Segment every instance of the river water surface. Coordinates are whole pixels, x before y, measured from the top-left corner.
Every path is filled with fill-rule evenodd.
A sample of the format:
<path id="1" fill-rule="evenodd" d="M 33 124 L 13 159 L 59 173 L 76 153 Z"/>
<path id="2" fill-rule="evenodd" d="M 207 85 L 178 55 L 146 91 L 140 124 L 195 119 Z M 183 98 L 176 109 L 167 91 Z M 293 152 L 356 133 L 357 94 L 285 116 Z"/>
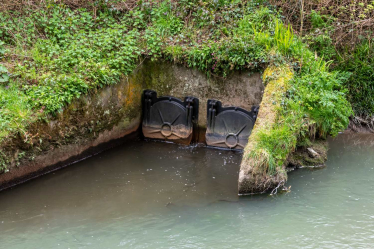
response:
<path id="1" fill-rule="evenodd" d="M 291 192 L 274 196 L 264 195 L 237 197 L 237 179 L 241 154 L 228 151 L 222 151 L 199 147 L 185 147 L 167 143 L 136 141 L 110 150 L 65 168 L 0 193 L 0 248 L 175 248 L 363 248 L 374 248 L 374 136 L 362 135 L 340 135 L 335 139 L 330 139 L 327 167 L 316 170 L 301 169 L 290 172 L 287 186 L 291 186 Z"/>

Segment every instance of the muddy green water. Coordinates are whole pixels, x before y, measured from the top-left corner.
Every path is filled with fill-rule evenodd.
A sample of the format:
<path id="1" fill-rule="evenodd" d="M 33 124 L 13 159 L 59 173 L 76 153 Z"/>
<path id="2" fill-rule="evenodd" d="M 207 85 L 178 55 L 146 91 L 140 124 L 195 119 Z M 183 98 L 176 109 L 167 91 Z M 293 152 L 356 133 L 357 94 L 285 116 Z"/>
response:
<path id="1" fill-rule="evenodd" d="M 118 147 L 63 169 L 0 193 L 0 248 L 276 248 L 374 248 L 374 136 L 350 135 L 341 135 L 330 141 L 329 159 L 326 167 L 318 170 L 301 169 L 290 172 L 288 184 L 292 186 L 290 193 L 273 196 L 266 195 L 237 197 L 237 175 L 241 155 L 228 151 L 219 151 L 198 147 L 184 147 L 172 144 L 138 141 Z"/>

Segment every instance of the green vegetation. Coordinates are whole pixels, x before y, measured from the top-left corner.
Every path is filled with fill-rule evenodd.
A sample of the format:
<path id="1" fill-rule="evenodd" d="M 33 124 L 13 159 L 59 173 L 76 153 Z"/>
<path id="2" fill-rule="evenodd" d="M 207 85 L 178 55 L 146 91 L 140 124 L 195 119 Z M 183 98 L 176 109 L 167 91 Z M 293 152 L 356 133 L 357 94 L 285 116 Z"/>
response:
<path id="1" fill-rule="evenodd" d="M 243 5 L 238 1 L 234 3 L 224 1 L 216 4 L 213 0 L 200 7 L 199 1 L 182 1 L 176 4 L 166 1 L 153 5 L 147 2 L 129 11 L 118 11 L 104 6 L 95 13 L 86 9 L 72 9 L 64 5 L 51 3 L 36 10 L 23 9 L 18 11 L 4 11 L 0 17 L 0 37 L 7 51 L 2 61 L 11 73 L 10 83 L 2 85 L 1 92 L 7 92 L 7 99 L 11 94 L 16 101 L 22 95 L 18 110 L 29 110 L 21 116 L 30 122 L 37 119 L 30 119 L 31 113 L 38 118 L 54 114 L 59 111 L 69 102 L 93 89 L 118 82 L 121 76 L 129 74 L 144 56 L 153 59 L 164 57 L 213 74 L 226 75 L 233 69 L 251 68 L 258 69 L 265 66 L 266 55 L 264 50 L 247 35 L 235 36 L 227 30 L 239 30 L 232 19 L 240 18 L 247 13 L 255 16 L 258 24 L 264 18 L 270 19 L 275 13 L 265 8 L 256 12 L 257 3 L 249 2 Z M 1 120 L 7 120 L 2 127 L 0 139 L 23 130 L 27 122 L 20 124 L 18 120 L 8 115 L 18 103 L 3 100 Z M 222 8 L 221 12 L 214 13 Z"/>
<path id="2" fill-rule="evenodd" d="M 337 47 L 333 44 L 332 32 L 334 28 L 333 24 L 323 20 L 325 19 L 330 20 L 325 16 L 321 16 L 319 13 L 313 12 L 311 19 L 313 28 L 310 34 L 306 35 L 306 38 L 312 49 L 325 58 L 333 61 L 333 68 L 343 71 L 351 72 L 351 76 L 345 83 L 345 85 L 349 91 L 348 97 L 354 109 L 356 115 L 362 116 L 369 115 L 369 116 L 374 115 L 374 60 L 372 59 L 374 55 L 374 48 L 371 43 L 374 41 L 373 38 L 362 37 L 352 45 L 350 44 Z M 322 28 L 326 30 L 323 34 L 313 35 L 313 31 Z"/>
<path id="3" fill-rule="evenodd" d="M 20 92 L 15 83 L 5 88 L 0 88 L 0 106 L 3 106 L 0 109 L 0 137 L 4 137 L 10 133 L 19 131 L 24 132 L 28 124 L 33 120 L 35 120 L 34 116 L 35 116 L 31 108 L 26 95 L 21 91 Z"/>
<path id="4" fill-rule="evenodd" d="M 374 47 L 372 44 L 373 40 L 365 40 L 356 46 L 353 50 L 345 50 L 336 68 L 349 72 L 353 72 L 346 84 L 349 91 L 348 98 L 351 103 L 356 115 L 363 116 L 368 116 L 370 119 L 374 114 Z"/>
<path id="5" fill-rule="evenodd" d="M 352 105 L 355 115 L 371 119 L 374 114 L 374 49 L 373 45 L 374 39 L 374 1 L 370 0 L 363 0 L 349 1 L 351 0 L 316 2 L 303 0 L 299 1 L 292 0 L 285 2 L 271 0 L 270 2 L 278 6 L 280 11 L 292 25 L 302 36 L 303 41 L 308 44 L 310 49 L 315 52 L 319 56 L 332 61 L 331 69 L 349 72 L 352 73 L 348 80 L 344 82 L 344 86 L 348 89 L 347 95 L 349 100 Z M 300 13 L 300 15 L 296 15 L 293 13 Z"/>
<path id="6" fill-rule="evenodd" d="M 263 153 L 267 154 L 267 163 L 264 171 L 271 174 L 283 164 L 289 152 L 294 149 L 298 141 L 304 143 L 316 134 L 322 136 L 335 135 L 349 124 L 348 118 L 352 113 L 351 108 L 345 97 L 343 84 L 350 74 L 329 70 L 329 63 L 314 54 L 293 31 L 292 26 L 284 26 L 280 13 L 260 0 L 247 1 L 231 0 L 183 0 L 181 1 L 139 1 L 137 5 L 127 11 L 114 6 L 102 4 L 90 9 L 73 9 L 66 5 L 48 2 L 36 9 L 30 10 L 26 8 L 6 11 L 0 14 L 0 38 L 4 44 L 1 72 L 7 76 L 6 69 L 10 74 L 9 82 L 2 82 L 0 88 L 0 140 L 26 131 L 28 123 L 55 114 L 74 99 L 97 88 L 116 83 L 124 75 L 128 75 L 143 58 L 170 60 L 205 72 L 211 77 L 218 75 L 226 77 L 234 70 L 251 69 L 255 71 L 262 71 L 270 65 L 277 67 L 287 67 L 294 71 L 294 76 L 288 84 L 287 91 L 275 101 L 279 106 L 275 115 L 278 123 L 259 135 L 257 146 L 249 156 Z M 265 77 L 265 83 L 278 76 L 271 74 Z"/>
<path id="7" fill-rule="evenodd" d="M 0 83 L 7 83 L 9 81 L 9 77 L 7 68 L 4 65 L 0 64 Z M 3 46 L 4 44 L 5 43 L 0 40 L 0 59 L 2 59 L 5 53 L 5 50 Z"/>

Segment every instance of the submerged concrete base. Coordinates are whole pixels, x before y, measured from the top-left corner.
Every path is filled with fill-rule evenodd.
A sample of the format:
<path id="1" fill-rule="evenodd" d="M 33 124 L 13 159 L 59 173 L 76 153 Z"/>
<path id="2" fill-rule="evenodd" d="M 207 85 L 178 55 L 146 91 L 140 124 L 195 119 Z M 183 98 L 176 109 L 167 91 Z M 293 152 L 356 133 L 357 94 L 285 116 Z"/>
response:
<path id="1" fill-rule="evenodd" d="M 276 188 L 284 185 L 287 180 L 287 172 L 283 169 L 275 174 L 271 175 L 264 174 L 261 172 L 255 172 L 251 169 L 250 171 L 246 171 L 241 169 L 239 173 L 238 186 L 238 191 L 239 195 L 255 194 L 259 194 L 267 192 Z"/>

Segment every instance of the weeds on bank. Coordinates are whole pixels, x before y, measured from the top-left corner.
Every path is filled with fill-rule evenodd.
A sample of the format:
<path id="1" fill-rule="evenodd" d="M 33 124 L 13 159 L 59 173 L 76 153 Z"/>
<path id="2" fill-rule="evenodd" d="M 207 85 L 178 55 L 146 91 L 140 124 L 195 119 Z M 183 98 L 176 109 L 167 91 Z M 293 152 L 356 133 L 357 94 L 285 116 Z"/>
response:
<path id="1" fill-rule="evenodd" d="M 287 65 L 292 68 L 295 74 L 284 87 L 287 89 L 286 94 L 280 97 L 274 96 L 273 104 L 280 107 L 275 109 L 277 119 L 274 125 L 260 129 L 255 135 L 254 142 L 255 146 L 247 156 L 255 159 L 257 170 L 262 169 L 264 173 L 275 174 L 284 164 L 290 152 L 294 150 L 298 144 L 302 144 L 315 137 L 325 137 L 329 135 L 334 136 L 347 127 L 349 122 L 349 117 L 353 114 L 352 109 L 347 99 L 344 84 L 350 77 L 350 73 L 335 71 L 330 71 L 329 67 L 331 63 L 315 56 L 299 38 L 294 36 L 291 28 L 280 24 L 276 20 L 274 38 L 271 38 L 271 31 L 255 32 L 255 36 L 261 41 L 264 37 L 268 37 L 264 46 L 278 60 L 272 61 L 276 65 Z M 286 76 L 278 75 L 271 75 L 264 79 L 265 83 L 269 80 L 276 80 Z M 286 57 L 286 61 L 278 59 Z M 282 56 L 275 56 L 278 52 Z"/>
<path id="2" fill-rule="evenodd" d="M 0 137 L 6 136 L 9 132 L 24 131 L 27 126 L 32 120 L 32 118 L 35 114 L 31 109 L 28 101 L 27 96 L 20 91 L 14 83 L 6 88 L 0 85 L 0 106 L 3 108 L 0 108 Z"/>
<path id="3" fill-rule="evenodd" d="M 356 116 L 367 118 L 370 120 L 374 114 L 374 103 L 373 99 L 374 93 L 374 52 L 373 44 L 374 40 L 374 2 L 371 0 L 349 1 L 348 0 L 338 1 L 276 1 L 270 0 L 271 3 L 277 5 L 282 14 L 302 36 L 304 43 L 308 44 L 310 49 L 319 56 L 332 61 L 331 69 L 351 72 L 351 75 L 344 85 L 348 90 L 347 95 L 352 106 Z"/>
<path id="4" fill-rule="evenodd" d="M 335 67 L 341 70 L 347 71 L 352 73 L 350 77 L 345 84 L 348 89 L 348 93 L 347 96 L 351 103 L 356 115 L 363 116 L 374 116 L 374 45 L 373 47 L 374 39 L 370 40 L 365 40 L 355 47 L 353 51 L 348 50 L 341 54 L 338 65 Z"/>
<path id="5" fill-rule="evenodd" d="M 317 54 L 333 61 L 333 68 L 337 70 L 346 71 L 351 73 L 350 77 L 345 81 L 344 85 L 348 90 L 347 95 L 356 115 L 363 116 L 374 114 L 374 59 L 373 61 L 374 51 L 372 33 L 364 30 L 353 29 L 349 32 L 362 32 L 354 37 L 355 41 L 338 47 L 334 43 L 337 19 L 333 16 L 325 14 L 312 10 L 310 15 L 311 31 L 305 35 L 304 39 Z M 371 4 L 366 4 L 361 6 L 360 16 L 364 13 L 368 13 L 368 10 L 373 9 Z M 362 19 L 363 16 L 357 18 Z"/>

